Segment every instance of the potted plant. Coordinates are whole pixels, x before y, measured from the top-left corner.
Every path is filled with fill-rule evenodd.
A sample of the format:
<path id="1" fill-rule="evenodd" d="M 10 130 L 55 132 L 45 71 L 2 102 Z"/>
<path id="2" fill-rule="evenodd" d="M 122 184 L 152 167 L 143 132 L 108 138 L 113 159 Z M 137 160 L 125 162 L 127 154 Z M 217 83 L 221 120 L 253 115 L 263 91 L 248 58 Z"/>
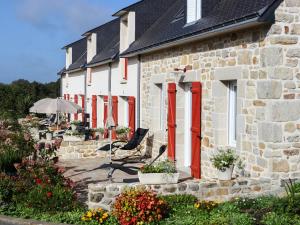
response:
<path id="1" fill-rule="evenodd" d="M 101 140 L 103 138 L 104 130 L 105 132 L 104 128 L 98 128 L 96 129 L 92 129 L 92 135 L 94 140 Z"/>
<path id="2" fill-rule="evenodd" d="M 232 176 L 234 165 L 238 158 L 231 148 L 226 150 L 221 150 L 215 155 L 210 159 L 212 161 L 213 165 L 218 171 L 218 179 L 221 180 L 227 181 L 232 179 Z"/>
<path id="3" fill-rule="evenodd" d="M 66 131 L 63 137 L 64 141 L 74 142 L 79 141 L 85 141 L 85 134 L 83 133 L 78 132 L 80 131 L 67 130 L 69 131 Z"/>
<path id="4" fill-rule="evenodd" d="M 117 139 L 123 141 L 127 141 L 128 137 L 128 133 L 130 132 L 130 128 L 126 127 L 123 127 L 121 126 L 116 128 L 116 133 Z"/>
<path id="5" fill-rule="evenodd" d="M 74 132 L 77 128 L 77 127 L 81 125 L 81 121 L 75 120 L 71 122 L 71 128 Z"/>
<path id="6" fill-rule="evenodd" d="M 146 165 L 141 168 L 138 172 L 138 174 L 139 180 L 141 184 L 173 184 L 178 183 L 179 175 L 179 174 L 176 169 L 174 162 L 167 160 L 166 161 L 162 161 L 157 163 L 153 165 Z"/>

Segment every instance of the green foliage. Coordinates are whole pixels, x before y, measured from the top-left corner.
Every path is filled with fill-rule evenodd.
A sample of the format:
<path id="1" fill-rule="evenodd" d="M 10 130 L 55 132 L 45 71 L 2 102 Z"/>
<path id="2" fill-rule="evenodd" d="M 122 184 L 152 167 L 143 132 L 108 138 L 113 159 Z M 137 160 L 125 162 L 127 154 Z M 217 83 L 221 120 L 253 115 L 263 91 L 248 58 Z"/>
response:
<path id="1" fill-rule="evenodd" d="M 230 149 L 226 149 L 228 150 L 221 150 L 209 160 L 213 161 L 212 162 L 214 167 L 219 170 L 223 170 L 230 167 L 231 166 L 237 161 L 237 157 L 235 153 Z"/>
<path id="2" fill-rule="evenodd" d="M 158 198 L 154 192 L 141 188 L 130 188 L 125 190 L 117 197 L 113 207 L 113 215 L 115 215 L 121 225 L 132 225 L 152 223 L 156 223 L 161 220 L 167 215 L 168 211 L 168 207 L 165 201 Z"/>
<path id="3" fill-rule="evenodd" d="M 82 121 L 76 120 L 75 120 L 70 123 L 73 125 L 78 126 L 82 125 Z"/>
<path id="4" fill-rule="evenodd" d="M 10 173 L 15 172 L 14 163 L 20 163 L 23 157 L 26 157 L 32 154 L 34 150 L 33 146 L 33 142 L 30 137 L 30 135 L 22 130 L 15 122 L 9 121 L 2 121 L 0 124 L 0 172 L 5 172 Z"/>
<path id="5" fill-rule="evenodd" d="M 292 211 L 296 209 L 298 210 L 299 208 L 299 204 L 296 203 L 300 203 L 300 197 L 299 188 L 299 184 L 296 184 L 296 182 L 289 179 L 289 180 L 285 182 L 285 189 L 287 197 L 288 203 L 287 211 Z"/>
<path id="6" fill-rule="evenodd" d="M 194 195 L 184 194 L 178 194 L 174 195 L 160 196 L 160 198 L 168 203 L 168 205 L 172 206 L 179 205 L 193 205 L 197 200 L 197 199 Z"/>
<path id="7" fill-rule="evenodd" d="M 263 218 L 262 223 L 264 225 L 300 225 L 300 217 L 296 215 L 284 214 L 279 214 L 275 212 L 269 212 L 271 213 L 267 213 Z"/>
<path id="8" fill-rule="evenodd" d="M 116 134 L 119 135 L 125 134 L 129 133 L 130 129 L 127 127 L 122 127 L 120 126 L 116 128 Z"/>
<path id="9" fill-rule="evenodd" d="M 5 119 L 10 118 L 15 119 L 19 118 L 24 117 L 29 113 L 29 109 L 33 104 L 35 102 L 39 100 L 47 97 L 51 98 L 55 98 L 59 96 L 60 90 L 60 81 L 53 82 L 45 84 L 35 82 L 31 82 L 24 80 L 17 80 L 12 83 L 7 85 L 3 84 L 0 84 L 0 100 L 1 104 L 0 113 L 0 118 Z"/>
<path id="10" fill-rule="evenodd" d="M 158 162 L 153 165 L 145 165 L 139 170 L 143 173 L 176 173 L 177 171 L 175 165 L 175 163 L 171 161 L 167 160 L 165 161 Z"/>

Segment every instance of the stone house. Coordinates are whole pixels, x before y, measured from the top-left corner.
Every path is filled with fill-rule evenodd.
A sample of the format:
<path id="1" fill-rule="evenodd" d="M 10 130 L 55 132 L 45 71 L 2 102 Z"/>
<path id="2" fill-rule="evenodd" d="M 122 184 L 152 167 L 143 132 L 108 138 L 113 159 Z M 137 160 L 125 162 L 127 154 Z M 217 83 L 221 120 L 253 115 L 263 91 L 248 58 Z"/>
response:
<path id="1" fill-rule="evenodd" d="M 138 102 L 137 122 L 141 127 L 150 129 L 147 146 L 154 153 L 162 143 L 168 143 L 168 156 L 176 161 L 178 168 L 190 173 L 196 178 L 215 178 L 215 171 L 210 161 L 211 156 L 220 148 L 233 148 L 244 162 L 246 177 L 266 179 L 277 186 L 283 178 L 300 178 L 300 69 L 300 0 L 176 0 L 169 2 L 168 8 L 138 37 L 127 48 L 120 51 L 120 57 L 130 60 L 138 58 L 136 74 L 138 83 L 137 98 Z M 141 21 L 136 20 L 136 25 Z"/>

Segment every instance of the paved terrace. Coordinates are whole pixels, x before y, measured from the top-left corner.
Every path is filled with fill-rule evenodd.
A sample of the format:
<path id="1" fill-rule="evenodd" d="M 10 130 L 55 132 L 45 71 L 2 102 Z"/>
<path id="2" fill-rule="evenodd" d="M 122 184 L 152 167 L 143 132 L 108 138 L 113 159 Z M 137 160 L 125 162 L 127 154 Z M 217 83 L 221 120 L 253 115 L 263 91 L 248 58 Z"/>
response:
<path id="1" fill-rule="evenodd" d="M 109 164 L 109 158 L 88 158 L 86 159 L 64 160 L 60 160 L 59 165 L 66 168 L 65 177 L 73 180 L 77 184 L 76 191 L 78 195 L 80 201 L 87 203 L 88 193 L 88 184 L 110 184 L 109 180 L 107 179 L 107 175 L 110 169 Z M 114 162 L 113 166 L 115 169 L 113 175 L 113 183 L 135 184 L 139 182 L 138 178 L 137 171 L 143 164 L 139 163 L 133 164 L 127 164 L 123 166 L 118 162 Z M 181 173 L 180 180 L 185 180 L 190 178 L 187 174 Z"/>

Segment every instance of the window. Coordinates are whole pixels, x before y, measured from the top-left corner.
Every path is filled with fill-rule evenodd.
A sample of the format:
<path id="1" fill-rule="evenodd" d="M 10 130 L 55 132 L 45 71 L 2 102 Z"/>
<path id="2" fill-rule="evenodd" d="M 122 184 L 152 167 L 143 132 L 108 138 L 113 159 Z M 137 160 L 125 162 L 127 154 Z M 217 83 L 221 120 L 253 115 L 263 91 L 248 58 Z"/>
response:
<path id="1" fill-rule="evenodd" d="M 229 85 L 229 96 L 228 101 L 229 99 L 228 110 L 228 144 L 231 146 L 236 146 L 237 132 L 237 128 L 236 130 L 237 124 L 237 82 L 235 81 L 230 81 L 228 87 Z"/>
<path id="2" fill-rule="evenodd" d="M 198 20 L 201 19 L 202 13 L 202 0 L 187 0 L 187 23 L 190 23 Z"/>

